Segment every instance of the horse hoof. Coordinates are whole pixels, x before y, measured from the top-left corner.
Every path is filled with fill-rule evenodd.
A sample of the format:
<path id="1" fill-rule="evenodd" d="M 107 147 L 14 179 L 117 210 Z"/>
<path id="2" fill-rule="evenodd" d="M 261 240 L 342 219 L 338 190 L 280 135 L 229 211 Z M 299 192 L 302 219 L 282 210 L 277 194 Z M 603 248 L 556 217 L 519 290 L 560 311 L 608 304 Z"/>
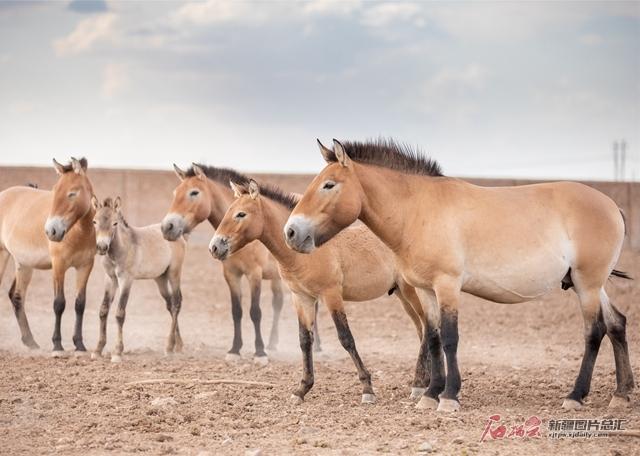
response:
<path id="1" fill-rule="evenodd" d="M 93 360 L 97 360 L 101 358 L 101 354 L 99 352 L 93 351 L 95 352 L 92 352 L 90 357 L 92 361 Z"/>
<path id="2" fill-rule="evenodd" d="M 263 367 L 268 365 L 269 361 L 269 360 L 268 356 L 264 355 L 266 356 L 255 356 L 253 359 L 254 364 L 258 365 Z"/>
<path id="3" fill-rule="evenodd" d="M 34 339 L 26 339 L 28 340 L 23 340 L 24 345 L 31 350 L 36 350 L 40 349 L 40 346 L 36 343 Z"/>
<path id="4" fill-rule="evenodd" d="M 611 409 L 627 409 L 631 407 L 631 402 L 629 398 L 627 397 L 620 396 L 616 395 L 613 395 L 608 407 Z"/>
<path id="5" fill-rule="evenodd" d="M 111 357 L 111 362 L 114 363 L 120 363 L 122 362 L 122 358 L 121 355 L 119 355 L 113 354 Z"/>
<path id="6" fill-rule="evenodd" d="M 423 396 L 426 391 L 426 388 L 418 387 L 412 387 L 411 390 L 410 399 L 418 399 Z"/>
<path id="7" fill-rule="evenodd" d="M 302 398 L 295 394 L 292 394 L 290 397 L 290 402 L 294 405 L 299 405 L 303 403 L 304 402 L 303 398 Z"/>
<path id="8" fill-rule="evenodd" d="M 424 395 L 423 395 L 420 400 L 416 405 L 417 410 L 418 409 L 425 409 L 436 410 L 438 407 L 438 400 L 435 399 L 431 397 Z"/>
<path id="9" fill-rule="evenodd" d="M 368 393 L 364 393 L 366 394 L 362 394 L 361 403 L 364 404 L 372 404 L 376 403 L 376 397 L 374 394 Z"/>
<path id="10" fill-rule="evenodd" d="M 166 357 L 170 357 L 174 355 L 174 351 L 173 350 L 165 349 L 164 353 Z"/>
<path id="11" fill-rule="evenodd" d="M 449 399 L 441 398 L 437 408 L 437 412 L 442 412 L 449 413 L 456 412 L 460 410 L 460 405 L 458 401 L 453 399 Z"/>
<path id="12" fill-rule="evenodd" d="M 231 363 L 236 363 L 240 362 L 242 358 L 241 357 L 239 354 L 235 353 L 227 353 L 225 356 L 225 361 Z"/>
<path id="13" fill-rule="evenodd" d="M 51 357 L 54 358 L 62 358 L 66 356 L 66 354 L 64 350 L 55 350 L 51 352 Z"/>
<path id="14" fill-rule="evenodd" d="M 84 357 L 90 354 L 89 353 L 89 352 L 85 350 L 84 351 L 80 350 L 75 350 L 73 353 L 74 356 L 79 358 L 80 357 Z"/>
<path id="15" fill-rule="evenodd" d="M 571 399 L 567 398 L 563 400 L 562 408 L 566 410 L 573 411 L 582 409 L 583 405 L 578 401 Z"/>

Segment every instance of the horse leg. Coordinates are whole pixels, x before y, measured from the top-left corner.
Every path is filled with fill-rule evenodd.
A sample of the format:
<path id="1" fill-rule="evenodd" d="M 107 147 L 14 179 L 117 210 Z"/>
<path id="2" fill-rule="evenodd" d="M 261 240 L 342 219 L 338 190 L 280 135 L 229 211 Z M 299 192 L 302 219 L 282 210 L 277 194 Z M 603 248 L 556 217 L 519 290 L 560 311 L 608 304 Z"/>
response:
<path id="1" fill-rule="evenodd" d="M 262 271 L 253 273 L 249 278 L 249 281 L 251 289 L 251 296 L 250 317 L 254 326 L 255 338 L 255 351 L 254 360 L 257 364 L 266 365 L 268 362 L 268 358 L 266 353 L 264 350 L 264 344 L 261 333 L 261 319 L 262 315 L 260 305 L 260 301 L 262 277 Z"/>
<path id="2" fill-rule="evenodd" d="M 440 331 L 441 312 L 435 295 L 432 290 L 426 289 L 416 289 L 419 298 L 426 315 L 425 326 L 420 348 L 418 359 L 418 363 L 422 364 L 426 368 L 429 357 L 430 359 L 430 379 L 428 388 L 417 404 L 415 408 L 426 409 L 436 409 L 439 404 L 439 396 L 445 387 L 445 372 Z"/>
<path id="3" fill-rule="evenodd" d="M 600 292 L 602 308 L 602 313 L 606 329 L 607 335 L 611 341 L 613 347 L 616 370 L 616 380 L 617 386 L 609 405 L 610 408 L 622 407 L 626 407 L 630 406 L 630 399 L 629 395 L 634 388 L 634 380 L 629 358 L 629 354 L 626 336 L 626 317 L 611 303 L 603 287 Z"/>
<path id="4" fill-rule="evenodd" d="M 55 317 L 55 324 L 53 336 L 52 335 L 53 349 L 52 356 L 56 357 L 60 356 L 65 352 L 61 342 L 61 318 L 66 306 L 66 302 L 64 292 L 64 280 L 67 267 L 63 264 L 54 261 L 53 268 L 54 300 L 53 306 Z"/>
<path id="5" fill-rule="evenodd" d="M 26 291 L 32 277 L 33 269 L 18 265 L 16 268 L 16 275 L 9 292 L 9 297 L 12 303 L 21 334 L 21 339 L 24 345 L 31 349 L 38 349 L 39 345 L 35 341 L 29 326 L 25 310 Z"/>
<path id="6" fill-rule="evenodd" d="M 362 403 L 375 403 L 375 395 L 372 387 L 371 376 L 358 354 L 355 342 L 349 327 L 346 315 L 344 311 L 342 297 L 337 292 L 323 298 L 324 301 L 331 313 L 338 335 L 340 342 L 343 347 L 349 354 L 358 372 L 359 378 L 363 386 Z"/>
<path id="7" fill-rule="evenodd" d="M 299 341 L 302 354 L 303 374 L 300 385 L 292 395 L 291 398 L 295 403 L 301 403 L 306 395 L 313 386 L 314 382 L 314 375 L 313 356 L 312 349 L 314 336 L 313 329 L 313 325 L 315 318 L 315 314 L 314 307 L 315 299 L 302 295 L 294 294 L 292 296 L 293 303 L 298 317 L 299 327 Z"/>
<path id="8" fill-rule="evenodd" d="M 75 311 L 76 319 L 73 340 L 77 352 L 86 352 L 86 347 L 84 346 L 82 332 L 83 319 L 86 300 L 86 289 L 88 280 L 93 267 L 93 259 L 91 262 L 76 269 L 76 284 L 77 294 L 75 304 Z"/>
<path id="9" fill-rule="evenodd" d="M 128 300 L 132 283 L 131 278 L 118 276 L 119 287 L 118 306 L 116 314 L 116 319 L 118 326 L 117 339 L 114 352 L 111 358 L 111 362 L 120 362 L 122 359 L 122 355 L 124 347 L 123 340 L 123 329 L 126 313 L 126 307 Z"/>
<path id="10" fill-rule="evenodd" d="M 178 321 L 178 316 L 181 310 L 182 299 L 181 288 L 181 268 L 169 270 L 169 283 L 171 287 L 171 296 L 172 306 L 171 310 L 172 320 L 172 325 L 174 329 L 175 344 L 174 348 L 175 352 L 181 352 L 183 348 L 183 342 L 180 333 Z"/>
<path id="11" fill-rule="evenodd" d="M 176 321 L 172 308 L 173 307 L 171 294 L 169 290 L 168 278 L 166 273 L 155 279 L 158 289 L 165 302 L 167 310 L 171 317 L 171 325 L 165 349 L 165 354 L 169 354 L 173 353 L 176 341 L 176 329 L 175 331 Z"/>
<path id="12" fill-rule="evenodd" d="M 314 305 L 314 309 L 315 315 L 313 327 L 314 337 L 314 341 L 313 350 L 316 352 L 321 352 L 322 350 L 320 337 L 319 333 L 318 322 L 318 316 L 319 304 L 317 300 Z"/>
<path id="13" fill-rule="evenodd" d="M 112 271 L 107 274 L 105 280 L 105 292 L 99 313 L 100 325 L 100 333 L 97 346 L 92 356 L 92 358 L 96 359 L 101 356 L 103 350 L 106 344 L 107 321 L 109 312 L 110 306 L 115 296 L 118 286 L 117 278 L 114 272 Z"/>
<path id="14" fill-rule="evenodd" d="M 271 279 L 272 301 L 273 314 L 272 321 L 272 325 L 270 333 L 269 340 L 267 347 L 268 350 L 276 351 L 279 339 L 279 321 L 281 312 L 283 305 L 283 299 L 282 282 L 280 278 Z"/>
<path id="15" fill-rule="evenodd" d="M 233 344 L 226 356 L 226 361 L 235 361 L 240 359 L 240 350 L 242 346 L 241 325 L 242 314 L 241 299 L 242 295 L 241 284 L 241 275 L 238 273 L 227 268 L 223 262 L 223 274 L 229 288 L 231 299 L 231 306 L 234 328 Z"/>

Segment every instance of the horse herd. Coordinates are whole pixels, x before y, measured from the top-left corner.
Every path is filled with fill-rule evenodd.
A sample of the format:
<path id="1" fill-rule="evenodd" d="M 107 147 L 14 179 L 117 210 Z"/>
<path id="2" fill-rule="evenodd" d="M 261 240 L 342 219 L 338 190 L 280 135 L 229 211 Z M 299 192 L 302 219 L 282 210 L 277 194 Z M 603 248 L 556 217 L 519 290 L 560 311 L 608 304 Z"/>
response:
<path id="1" fill-rule="evenodd" d="M 602 339 L 607 334 L 613 345 L 617 385 L 609 407 L 628 407 L 634 383 L 626 338 L 626 318 L 610 301 L 603 287 L 610 276 L 629 278 L 625 273 L 615 270 L 625 235 L 625 219 L 616 204 L 602 193 L 579 183 L 562 182 L 511 187 L 481 187 L 443 175 L 437 162 L 391 140 L 342 143 L 334 139 L 332 150 L 317 142 L 327 165 L 301 195 L 287 193 L 275 186 L 263 185 L 233 170 L 195 164 L 185 171 L 173 165 L 180 180 L 166 217 L 157 225 L 130 227 L 122 213 L 120 197 L 97 200 L 87 173 L 87 161 L 74 159 L 64 166 L 53 160 L 58 179 L 51 192 L 20 185 L 0 192 L 0 279 L 11 256 L 15 262 L 15 277 L 9 292 L 24 345 L 37 349 L 25 312 L 25 295 L 34 269 L 53 269 L 55 327 L 52 340 L 54 357 L 63 354 L 59 322 L 65 308 L 64 279 L 67 269 L 76 268 L 75 326 L 73 342 L 77 351 L 86 351 L 82 336 L 86 288 L 96 252 L 101 255 L 105 274 L 105 294 L 100 310 L 100 338 L 92 357 L 100 357 L 105 346 L 107 318 L 112 301 L 117 300 L 118 336 L 110 360 L 120 362 L 123 350 L 123 327 L 130 288 L 135 279 L 154 279 L 172 319 L 165 352 L 183 350 L 178 321 L 182 300 L 180 281 L 188 234 L 200 223 L 207 221 L 217 230 L 208 247 L 213 257 L 222 261 L 224 277 L 230 291 L 235 337 L 226 358 L 238 359 L 241 347 L 241 278 L 246 276 L 251 288 L 250 316 L 255 328 L 255 363 L 267 364 L 267 350 L 277 349 L 278 321 L 283 302 L 282 279 L 289 287 L 298 317 L 304 376 L 291 398 L 299 404 L 314 384 L 313 351 L 320 349 L 316 323 L 318 302 L 330 311 L 340 342 L 353 360 L 362 384 L 362 403 L 376 402 L 370 374 L 358 354 L 344 309 L 344 301 L 368 301 L 387 293 L 396 295 L 415 326 L 420 344 L 410 396 L 419 400 L 416 406 L 450 413 L 459 410 L 460 375 L 457 361 L 459 304 L 461 291 L 500 303 L 516 303 L 539 298 L 556 287 L 573 288 L 579 299 L 585 326 L 585 352 L 574 387 L 562 404 L 565 409 L 579 409 L 589 392 L 594 365 Z M 266 348 L 261 333 L 260 293 L 263 280 L 270 281 L 273 294 L 273 323 Z"/>

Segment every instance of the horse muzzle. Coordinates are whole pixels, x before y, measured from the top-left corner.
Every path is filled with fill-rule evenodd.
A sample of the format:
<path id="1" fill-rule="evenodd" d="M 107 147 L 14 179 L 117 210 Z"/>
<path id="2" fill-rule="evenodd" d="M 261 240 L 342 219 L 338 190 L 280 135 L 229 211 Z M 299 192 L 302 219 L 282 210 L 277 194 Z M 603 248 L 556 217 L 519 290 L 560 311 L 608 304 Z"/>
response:
<path id="1" fill-rule="evenodd" d="M 215 235 L 212 239 L 209 245 L 209 250 L 212 256 L 221 261 L 223 261 L 229 256 L 230 250 L 230 244 L 228 238 L 219 235 Z"/>
<path id="2" fill-rule="evenodd" d="M 310 253 L 315 249 L 314 232 L 310 221 L 306 217 L 300 216 L 294 216 L 289 219 L 284 228 L 284 233 L 285 241 L 289 248 L 301 253 Z"/>
<path id="3" fill-rule="evenodd" d="M 46 236 L 50 241 L 54 242 L 58 242 L 62 241 L 67 231 L 67 225 L 64 220 L 60 217 L 49 217 L 46 222 L 44 227 Z"/>
<path id="4" fill-rule="evenodd" d="M 186 222 L 185 224 L 185 218 L 177 214 L 168 214 L 163 220 L 161 224 L 161 230 L 164 238 L 169 241 L 176 241 L 180 236 L 184 234 Z"/>

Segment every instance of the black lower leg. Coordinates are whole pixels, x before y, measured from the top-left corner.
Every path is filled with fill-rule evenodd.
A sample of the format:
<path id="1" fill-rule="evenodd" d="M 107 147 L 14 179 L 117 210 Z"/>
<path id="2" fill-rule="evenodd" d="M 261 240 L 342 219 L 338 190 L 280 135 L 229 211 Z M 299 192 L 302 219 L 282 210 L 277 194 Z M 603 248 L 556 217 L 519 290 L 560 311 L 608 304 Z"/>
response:
<path id="1" fill-rule="evenodd" d="M 458 322 L 457 311 L 443 311 L 441 319 L 443 350 L 446 357 L 447 369 L 445 388 L 442 394 L 442 398 L 457 400 L 461 385 L 461 380 L 457 360 L 457 351 L 459 338 L 458 331 Z"/>
<path id="2" fill-rule="evenodd" d="M 582 403 L 583 399 L 587 396 L 590 390 L 590 386 L 594 367 L 601 342 L 606 332 L 606 328 L 603 319 L 602 314 L 599 310 L 597 318 L 593 321 L 590 329 L 585 336 L 585 349 L 580 369 L 572 391 L 567 397 L 578 402 Z"/>
<path id="3" fill-rule="evenodd" d="M 318 317 L 318 312 L 319 304 L 317 300 L 314 305 L 315 309 L 314 310 L 315 314 L 314 325 L 313 323 L 314 341 L 314 351 L 316 352 L 320 352 L 322 351 L 320 335 L 319 336 Z"/>
<path id="4" fill-rule="evenodd" d="M 345 312 L 341 311 L 333 311 L 332 315 L 337 331 L 340 342 L 343 347 L 350 355 L 355 365 L 358 372 L 359 378 L 363 386 L 363 394 L 374 394 L 371 382 L 371 375 L 365 367 L 357 351 L 354 339 L 350 330 Z"/>
<path id="5" fill-rule="evenodd" d="M 314 383 L 314 373 L 312 347 L 313 343 L 313 332 L 307 329 L 305 325 L 299 320 L 299 340 L 302 353 L 303 371 L 303 376 L 300 385 L 294 394 L 304 400 L 305 396 L 312 387 Z"/>
<path id="6" fill-rule="evenodd" d="M 55 319 L 55 324 L 54 331 L 52 339 L 54 351 L 63 351 L 63 347 L 61 343 L 61 318 L 65 308 L 66 304 L 65 299 L 63 295 L 59 295 L 55 297 L 53 305 L 54 309 Z"/>
<path id="7" fill-rule="evenodd" d="M 85 308 L 86 296 L 84 292 L 81 292 L 77 297 L 75 303 L 75 311 L 76 317 L 74 334 L 73 338 L 73 342 L 75 346 L 77 351 L 86 351 L 86 347 L 84 346 L 82 332 L 83 334 L 83 317 Z"/>
<path id="8" fill-rule="evenodd" d="M 611 304 L 614 317 L 612 322 L 607 324 L 607 333 L 612 343 L 616 369 L 616 381 L 617 385 L 615 395 L 628 399 L 628 395 L 635 387 L 632 369 L 630 364 L 628 348 L 626 337 L 626 317 Z"/>
<path id="9" fill-rule="evenodd" d="M 264 344 L 263 339 L 261 333 L 261 319 L 262 315 L 260 305 L 260 287 L 255 287 L 252 291 L 250 313 L 250 317 L 254 326 L 255 336 L 255 356 L 261 357 L 262 356 L 266 356 L 266 352 L 264 350 Z"/>
<path id="10" fill-rule="evenodd" d="M 421 343 L 418 358 L 416 364 L 415 373 L 413 382 L 412 386 L 415 388 L 425 388 L 429 387 L 430 379 L 431 359 L 428 347 L 426 343 L 424 344 Z"/>
<path id="11" fill-rule="evenodd" d="M 240 296 L 232 294 L 231 299 L 231 307 L 234 326 L 234 335 L 232 347 L 229 351 L 229 353 L 234 354 L 239 354 L 242 346 L 241 325 L 242 316 L 243 312 L 242 310 Z"/>
<path id="12" fill-rule="evenodd" d="M 425 328 L 425 334 L 422 341 L 422 346 L 426 345 L 431 361 L 430 381 L 429 386 L 425 395 L 438 401 L 440 393 L 444 390 L 445 384 L 445 375 L 444 362 L 442 352 L 442 347 L 439 329 L 433 325 L 429 320 Z"/>

